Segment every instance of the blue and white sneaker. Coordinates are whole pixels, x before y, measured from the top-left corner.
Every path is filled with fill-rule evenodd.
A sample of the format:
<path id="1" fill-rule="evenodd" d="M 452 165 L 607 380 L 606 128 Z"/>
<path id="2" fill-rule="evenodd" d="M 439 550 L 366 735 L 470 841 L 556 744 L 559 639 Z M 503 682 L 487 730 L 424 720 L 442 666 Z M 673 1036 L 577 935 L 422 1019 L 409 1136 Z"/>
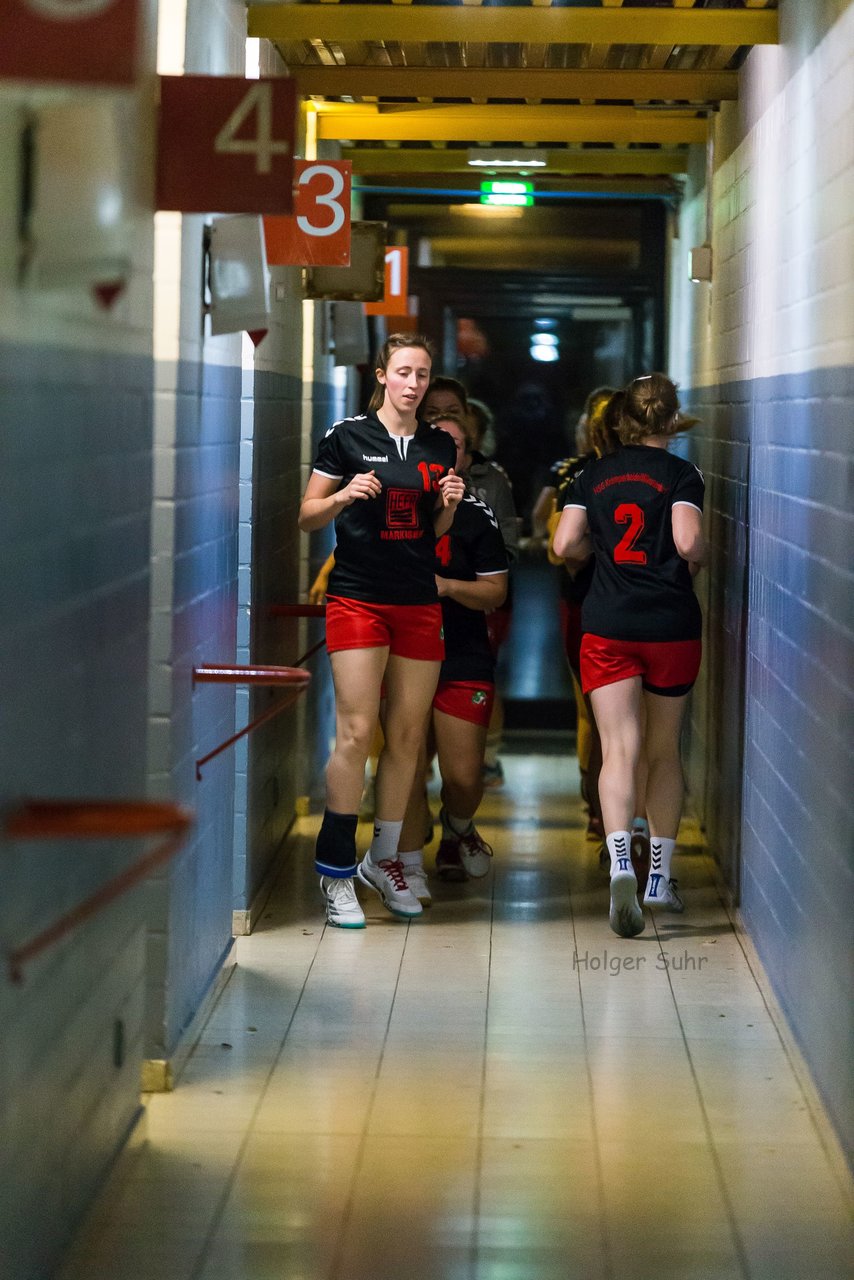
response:
<path id="1" fill-rule="evenodd" d="M 676 913 L 684 912 L 684 903 L 677 891 L 677 882 L 673 879 L 667 879 L 659 872 L 651 872 L 647 884 L 643 899 L 644 905 Z"/>
<path id="2" fill-rule="evenodd" d="M 644 915 L 637 898 L 637 881 L 633 871 L 618 871 L 611 877 L 610 886 L 611 897 L 609 919 L 610 927 L 618 936 L 629 938 L 639 935 L 645 928 Z"/>
<path id="3" fill-rule="evenodd" d="M 320 876 L 320 887 L 326 906 L 327 923 L 336 927 L 350 929 L 360 929 L 365 927 L 366 923 L 364 914 L 356 896 L 353 878 L 337 878 Z"/>

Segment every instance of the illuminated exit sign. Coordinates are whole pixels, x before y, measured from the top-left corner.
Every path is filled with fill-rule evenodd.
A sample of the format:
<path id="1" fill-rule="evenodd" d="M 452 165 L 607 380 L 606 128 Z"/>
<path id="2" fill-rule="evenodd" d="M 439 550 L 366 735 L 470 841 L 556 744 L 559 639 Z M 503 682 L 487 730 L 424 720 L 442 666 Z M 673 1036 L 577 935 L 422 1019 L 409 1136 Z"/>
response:
<path id="1" fill-rule="evenodd" d="M 481 183 L 480 204 L 503 206 L 529 206 L 534 204 L 533 184 L 529 182 L 517 181 L 489 181 Z"/>

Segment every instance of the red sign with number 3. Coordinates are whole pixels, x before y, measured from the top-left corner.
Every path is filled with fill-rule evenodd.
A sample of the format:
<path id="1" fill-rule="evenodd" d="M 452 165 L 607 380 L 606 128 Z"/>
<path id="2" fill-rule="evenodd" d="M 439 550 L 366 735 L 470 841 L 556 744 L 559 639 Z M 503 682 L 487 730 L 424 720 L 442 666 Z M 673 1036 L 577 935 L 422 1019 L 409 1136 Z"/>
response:
<path id="1" fill-rule="evenodd" d="M 294 213 L 291 217 L 270 216 L 263 219 L 268 265 L 350 266 L 351 222 L 351 163 L 344 161 L 317 161 L 297 160 L 295 164 L 295 190 Z"/>
<path id="2" fill-rule="evenodd" d="M 157 168 L 157 209 L 191 213 L 290 213 L 293 207 L 293 154 L 296 120 L 296 98 L 293 82 L 285 78 L 253 80 L 234 77 L 183 76 L 160 78 L 160 102 Z"/>

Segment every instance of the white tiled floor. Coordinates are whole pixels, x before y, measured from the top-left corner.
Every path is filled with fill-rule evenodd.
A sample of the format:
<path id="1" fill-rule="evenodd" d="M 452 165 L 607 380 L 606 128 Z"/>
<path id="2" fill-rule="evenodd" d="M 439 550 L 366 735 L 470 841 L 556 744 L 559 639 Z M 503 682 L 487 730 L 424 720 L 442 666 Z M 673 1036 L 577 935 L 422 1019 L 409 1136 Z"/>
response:
<path id="1" fill-rule="evenodd" d="M 480 829 L 496 848 L 495 870 L 486 881 L 437 888 L 434 908 L 408 927 L 368 900 L 369 929 L 350 933 L 326 928 L 310 860 L 315 820 L 306 820 L 273 899 L 255 935 L 239 941 L 238 964 L 174 1093 L 148 1099 L 148 1142 L 122 1158 L 69 1256 L 60 1280 L 583 1280 L 841 1280 L 853 1274 L 850 1183 L 809 1084 L 803 1086 L 775 1009 L 715 890 L 711 864 L 686 823 L 675 869 L 686 892 L 687 914 L 651 920 L 638 940 L 618 940 L 607 927 L 607 884 L 583 832 L 574 761 L 563 756 L 505 756 L 506 787 L 486 797 Z"/>

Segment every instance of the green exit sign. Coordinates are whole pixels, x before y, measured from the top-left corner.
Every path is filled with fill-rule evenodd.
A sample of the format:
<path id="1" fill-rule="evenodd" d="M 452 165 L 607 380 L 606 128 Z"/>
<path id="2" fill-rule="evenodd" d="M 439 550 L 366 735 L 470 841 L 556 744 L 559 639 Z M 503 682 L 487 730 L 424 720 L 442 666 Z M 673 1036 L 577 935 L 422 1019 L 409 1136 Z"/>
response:
<path id="1" fill-rule="evenodd" d="M 506 206 L 529 206 L 534 204 L 533 184 L 529 182 L 517 181 L 487 181 L 481 183 L 481 192 L 480 203 L 489 205 Z"/>

